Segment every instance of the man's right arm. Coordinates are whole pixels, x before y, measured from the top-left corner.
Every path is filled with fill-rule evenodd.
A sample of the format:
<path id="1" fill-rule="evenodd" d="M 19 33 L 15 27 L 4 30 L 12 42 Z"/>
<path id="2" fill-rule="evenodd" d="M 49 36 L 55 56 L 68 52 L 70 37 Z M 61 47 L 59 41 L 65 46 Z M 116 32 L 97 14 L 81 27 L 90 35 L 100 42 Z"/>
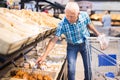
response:
<path id="1" fill-rule="evenodd" d="M 58 37 L 57 36 L 53 36 L 55 37 L 51 39 L 48 44 L 46 48 L 45 52 L 42 56 L 37 59 L 37 63 L 39 63 L 43 62 L 46 58 L 46 57 L 53 48 L 55 45 L 58 39 Z"/>

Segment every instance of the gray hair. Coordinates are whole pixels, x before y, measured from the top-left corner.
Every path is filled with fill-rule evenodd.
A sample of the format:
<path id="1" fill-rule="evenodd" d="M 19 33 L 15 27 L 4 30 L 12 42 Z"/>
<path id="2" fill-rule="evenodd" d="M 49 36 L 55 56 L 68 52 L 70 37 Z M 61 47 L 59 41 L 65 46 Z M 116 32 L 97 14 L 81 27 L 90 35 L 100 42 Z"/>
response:
<path id="1" fill-rule="evenodd" d="M 79 6 L 77 3 L 78 2 L 68 2 L 65 8 L 65 13 L 67 10 L 74 11 L 76 12 L 74 13 L 79 13 L 79 9 L 80 11 Z"/>

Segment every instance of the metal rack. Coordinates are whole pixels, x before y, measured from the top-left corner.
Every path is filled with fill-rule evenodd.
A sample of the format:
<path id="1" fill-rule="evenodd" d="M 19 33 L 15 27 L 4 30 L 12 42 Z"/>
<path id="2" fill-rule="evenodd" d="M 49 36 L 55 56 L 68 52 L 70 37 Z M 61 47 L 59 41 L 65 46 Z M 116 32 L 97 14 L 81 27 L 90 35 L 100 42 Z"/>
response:
<path id="1" fill-rule="evenodd" d="M 27 55 L 28 52 L 32 50 L 33 50 L 34 47 L 36 47 L 38 42 L 42 41 L 47 38 L 55 32 L 55 29 L 51 29 L 50 31 L 46 31 L 46 32 L 38 36 L 35 40 L 36 41 L 34 41 L 28 45 L 24 44 L 20 49 L 14 52 L 10 55 L 4 56 L 5 55 L 0 55 L 0 61 L 2 61 L 1 64 L 3 65 L 0 65 L 0 79 L 4 78 L 5 77 L 5 73 L 6 74 L 12 69 L 16 67 L 17 68 L 19 68 L 19 66 L 15 64 L 18 64 L 19 59 L 22 59 L 20 58 L 24 59 L 24 56 Z M 66 59 L 65 59 L 62 64 L 59 70 L 59 72 L 55 72 L 54 74 L 55 76 L 53 80 L 67 80 L 67 63 Z M 14 65 L 9 65 L 9 63 L 12 63 Z M 17 60 L 18 58 L 18 62 Z M 7 79 L 6 77 L 5 79 Z"/>
<path id="2" fill-rule="evenodd" d="M 120 55 L 119 52 L 120 54 L 119 46 L 120 48 L 119 43 L 120 45 L 120 38 L 110 37 L 109 36 L 110 41 L 109 42 L 109 47 L 108 45 L 107 49 L 103 50 L 101 50 L 100 51 L 99 46 L 100 48 L 99 43 L 96 38 L 90 38 L 88 39 L 89 43 L 88 46 L 89 44 L 89 54 L 91 54 L 91 62 L 92 76 L 92 80 L 119 80 L 120 78 L 120 73 L 119 75 L 120 71 L 120 68 L 119 70 L 120 66 L 120 62 L 119 64 L 120 58 L 119 59 Z"/>
<path id="3" fill-rule="evenodd" d="M 54 33 L 55 29 L 55 28 L 48 30 L 43 33 L 40 33 L 35 40 L 32 40 L 34 41 L 28 44 L 26 44 L 26 43 L 21 46 L 21 48 L 16 51 L 15 51 L 12 53 L 8 55 L 6 55 L 0 54 L 0 70 L 4 68 L 6 66 L 11 62 L 12 62 L 16 67 L 15 62 L 14 60 L 19 57 L 22 56 L 24 55 L 22 54 L 25 54 L 32 50 L 35 46 L 36 48 L 37 43 L 43 40 L 49 36 Z"/>

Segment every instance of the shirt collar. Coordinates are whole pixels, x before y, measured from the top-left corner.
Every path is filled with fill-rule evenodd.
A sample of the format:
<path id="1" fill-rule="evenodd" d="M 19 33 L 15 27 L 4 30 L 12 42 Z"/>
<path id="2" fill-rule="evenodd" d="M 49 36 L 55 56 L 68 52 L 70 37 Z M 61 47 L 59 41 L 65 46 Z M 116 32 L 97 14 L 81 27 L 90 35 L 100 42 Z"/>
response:
<path id="1" fill-rule="evenodd" d="M 71 25 L 76 25 L 79 20 L 79 16 L 76 22 L 74 23 L 70 23 L 69 22 L 65 16 L 65 21 L 67 22 Z"/>

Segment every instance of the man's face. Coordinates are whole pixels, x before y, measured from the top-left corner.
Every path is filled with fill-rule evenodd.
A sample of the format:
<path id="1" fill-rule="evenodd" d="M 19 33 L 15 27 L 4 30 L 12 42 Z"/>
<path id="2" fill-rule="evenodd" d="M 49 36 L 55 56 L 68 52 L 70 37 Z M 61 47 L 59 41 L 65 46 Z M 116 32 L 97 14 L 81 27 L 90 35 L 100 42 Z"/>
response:
<path id="1" fill-rule="evenodd" d="M 78 18 L 79 13 L 76 13 L 72 11 L 66 11 L 65 15 L 66 14 L 67 21 L 68 20 L 71 24 L 76 22 Z"/>

